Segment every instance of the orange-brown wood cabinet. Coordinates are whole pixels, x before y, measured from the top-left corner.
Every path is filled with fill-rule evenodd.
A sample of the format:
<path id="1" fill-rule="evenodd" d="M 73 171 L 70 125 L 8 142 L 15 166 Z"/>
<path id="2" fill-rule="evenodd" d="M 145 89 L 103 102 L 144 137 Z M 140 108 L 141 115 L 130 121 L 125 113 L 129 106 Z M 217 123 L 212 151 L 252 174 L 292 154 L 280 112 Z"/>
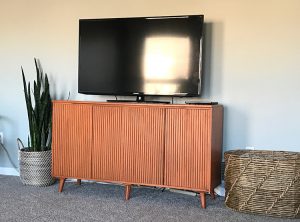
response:
<path id="1" fill-rule="evenodd" d="M 61 193 L 66 178 L 74 178 L 78 180 L 78 185 L 84 179 L 108 182 L 121 183 L 125 185 L 125 198 L 129 199 L 131 184 L 165 187 L 197 191 L 200 193 L 201 205 L 205 209 L 205 193 L 209 193 L 214 197 L 214 188 L 220 184 L 220 170 L 222 147 L 223 110 L 222 105 L 184 105 L 124 103 L 111 103 L 68 101 L 53 101 L 52 151 L 53 159 L 52 176 L 60 179 L 59 189 Z"/>

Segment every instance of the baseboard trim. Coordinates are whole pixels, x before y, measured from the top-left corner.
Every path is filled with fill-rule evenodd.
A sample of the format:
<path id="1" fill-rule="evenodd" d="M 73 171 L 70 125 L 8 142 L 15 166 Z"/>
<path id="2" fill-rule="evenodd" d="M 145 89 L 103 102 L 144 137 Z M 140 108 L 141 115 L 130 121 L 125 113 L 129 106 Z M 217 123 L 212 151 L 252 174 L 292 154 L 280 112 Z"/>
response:
<path id="1" fill-rule="evenodd" d="M 19 172 L 14 168 L 4 167 L 0 167 L 0 175 L 6 175 L 15 176 L 19 176 Z"/>

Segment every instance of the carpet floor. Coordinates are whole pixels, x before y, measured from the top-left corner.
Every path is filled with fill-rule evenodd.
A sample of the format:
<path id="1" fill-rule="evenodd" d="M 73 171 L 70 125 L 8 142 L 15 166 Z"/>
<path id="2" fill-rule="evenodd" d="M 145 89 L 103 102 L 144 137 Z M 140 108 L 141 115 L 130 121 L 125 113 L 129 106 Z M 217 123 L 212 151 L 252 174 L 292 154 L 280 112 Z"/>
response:
<path id="1" fill-rule="evenodd" d="M 42 188 L 22 185 L 18 177 L 0 175 L 0 221 L 32 222 L 39 221 L 73 221 L 153 221 L 157 222 L 164 221 L 187 221 L 208 222 L 213 221 L 224 222 L 228 221 L 232 222 L 236 221 L 247 222 L 268 221 L 272 222 L 281 221 L 297 221 L 293 220 L 267 217 L 234 212 L 224 206 L 224 199 L 219 197 L 214 200 L 207 196 L 207 209 L 200 209 L 199 197 L 192 196 L 166 191 L 163 192 L 157 189 L 144 187 L 133 187 L 130 201 L 124 201 L 124 187 L 119 185 L 111 185 L 86 182 L 79 186 L 72 182 L 67 182 L 62 193 L 57 192 L 58 187 L 57 183 L 52 186 Z"/>

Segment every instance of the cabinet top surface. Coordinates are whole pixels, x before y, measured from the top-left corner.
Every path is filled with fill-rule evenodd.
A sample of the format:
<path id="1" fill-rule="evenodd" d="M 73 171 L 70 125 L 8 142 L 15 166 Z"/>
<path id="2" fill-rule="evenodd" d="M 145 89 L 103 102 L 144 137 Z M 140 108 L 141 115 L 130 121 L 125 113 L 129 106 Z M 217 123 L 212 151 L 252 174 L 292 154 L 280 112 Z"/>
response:
<path id="1" fill-rule="evenodd" d="M 128 102 L 105 102 L 85 101 L 76 101 L 58 100 L 54 100 L 53 103 L 56 104 L 80 104 L 108 106 L 128 106 L 135 107 L 133 106 L 144 107 L 148 107 L 167 108 L 195 108 L 210 109 L 220 107 L 222 107 L 222 105 L 215 105 L 189 104 L 170 104 L 152 103 L 148 103 Z"/>

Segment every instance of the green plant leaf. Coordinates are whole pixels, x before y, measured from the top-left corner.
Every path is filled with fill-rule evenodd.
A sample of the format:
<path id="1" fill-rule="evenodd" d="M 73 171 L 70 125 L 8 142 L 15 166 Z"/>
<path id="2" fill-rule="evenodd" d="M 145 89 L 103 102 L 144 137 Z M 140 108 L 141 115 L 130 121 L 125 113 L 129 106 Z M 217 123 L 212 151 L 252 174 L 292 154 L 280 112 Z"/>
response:
<path id="1" fill-rule="evenodd" d="M 41 82 L 40 79 L 41 81 L 40 70 L 37 59 L 35 57 L 34 59 L 35 65 L 37 77 L 36 79 L 38 88 L 40 89 L 41 87 Z"/>
<path id="2" fill-rule="evenodd" d="M 47 75 L 43 76 L 42 70 L 39 66 L 38 60 L 34 59 L 36 70 L 36 79 L 33 83 L 33 88 L 34 108 L 32 103 L 30 81 L 27 86 L 25 75 L 22 67 L 21 66 L 22 73 L 24 92 L 27 111 L 28 117 L 28 121 L 30 134 L 28 137 L 28 146 L 31 151 L 41 151 L 51 149 L 51 143 L 52 109 L 52 105 L 49 87 L 49 83 Z"/>

